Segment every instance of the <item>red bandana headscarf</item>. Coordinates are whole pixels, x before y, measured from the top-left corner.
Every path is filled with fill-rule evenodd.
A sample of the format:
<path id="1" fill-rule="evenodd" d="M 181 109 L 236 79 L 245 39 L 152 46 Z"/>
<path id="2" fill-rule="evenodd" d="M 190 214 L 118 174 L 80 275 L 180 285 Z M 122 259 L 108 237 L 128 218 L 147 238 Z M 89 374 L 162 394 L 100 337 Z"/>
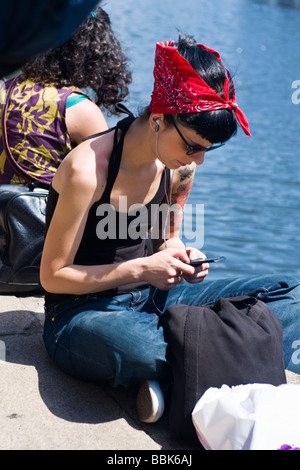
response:
<path id="1" fill-rule="evenodd" d="M 155 81 L 151 101 L 149 108 L 153 113 L 174 114 L 208 111 L 223 109 L 229 109 L 233 110 L 238 120 L 246 135 L 251 136 L 247 119 L 235 101 L 235 92 L 232 99 L 229 99 L 229 81 L 226 76 L 224 86 L 224 99 L 211 88 L 200 76 L 189 63 L 186 59 L 179 54 L 175 42 L 168 41 L 164 43 L 160 42 L 156 44 L 155 64 L 153 73 Z M 216 56 L 223 65 L 223 63 L 218 52 L 203 45 L 197 44 Z M 226 69 L 228 73 L 230 77 L 230 72 Z"/>

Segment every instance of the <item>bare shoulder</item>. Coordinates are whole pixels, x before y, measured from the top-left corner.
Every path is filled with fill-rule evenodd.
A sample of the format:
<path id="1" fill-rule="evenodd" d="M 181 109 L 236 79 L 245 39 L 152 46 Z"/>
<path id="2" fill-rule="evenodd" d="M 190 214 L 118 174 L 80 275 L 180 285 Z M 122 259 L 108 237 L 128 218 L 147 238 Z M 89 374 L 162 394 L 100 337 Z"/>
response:
<path id="1" fill-rule="evenodd" d="M 79 144 L 82 140 L 90 135 L 100 132 L 108 128 L 105 117 L 100 109 L 94 102 L 89 99 L 85 99 L 80 102 L 72 106 L 66 110 L 66 122 L 67 128 L 72 140 Z"/>
<path id="2" fill-rule="evenodd" d="M 110 157 L 112 144 L 110 141 L 113 139 L 109 135 L 104 139 L 105 136 L 91 139 L 80 144 L 71 151 L 65 158 L 61 164 L 53 180 L 53 186 L 59 194 L 65 193 L 79 195 L 82 199 L 86 197 L 91 198 L 91 202 L 100 198 L 106 184 L 109 159 Z"/>

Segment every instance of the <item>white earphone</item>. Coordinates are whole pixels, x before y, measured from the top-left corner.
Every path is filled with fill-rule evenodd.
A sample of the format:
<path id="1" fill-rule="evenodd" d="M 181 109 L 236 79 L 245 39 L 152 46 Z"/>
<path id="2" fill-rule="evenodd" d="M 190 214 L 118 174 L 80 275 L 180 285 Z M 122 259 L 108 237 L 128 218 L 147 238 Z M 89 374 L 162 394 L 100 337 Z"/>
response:
<path id="1" fill-rule="evenodd" d="M 159 124 L 160 120 L 158 119 L 156 119 L 155 122 L 155 131 L 158 132 L 159 128 Z"/>

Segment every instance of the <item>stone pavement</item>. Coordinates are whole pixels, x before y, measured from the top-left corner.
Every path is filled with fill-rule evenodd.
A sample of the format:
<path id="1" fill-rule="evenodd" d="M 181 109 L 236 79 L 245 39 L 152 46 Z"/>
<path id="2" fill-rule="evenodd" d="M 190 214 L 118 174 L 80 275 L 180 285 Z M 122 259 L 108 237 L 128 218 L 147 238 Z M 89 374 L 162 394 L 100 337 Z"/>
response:
<path id="1" fill-rule="evenodd" d="M 0 450 L 132 450 L 167 451 L 192 450 L 170 439 L 168 428 L 167 417 L 163 417 L 157 424 L 143 424 L 139 422 L 135 411 L 136 387 L 127 388 L 113 389 L 109 386 L 86 383 L 72 378 L 59 371 L 48 357 L 42 341 L 43 311 L 43 297 L 26 297 L 0 296 Z M 290 380 L 300 384 L 299 376 L 291 374 Z"/>
<path id="2" fill-rule="evenodd" d="M 70 377 L 58 370 L 48 357 L 42 341 L 43 311 L 43 297 L 26 297 L 0 296 L 0 450 L 157 450 L 180 450 L 184 449 L 180 443 L 172 441 L 169 436 L 167 418 L 163 417 L 157 424 L 144 424 L 139 422 L 135 411 L 136 387 L 113 389 L 109 386 L 86 383 Z"/>

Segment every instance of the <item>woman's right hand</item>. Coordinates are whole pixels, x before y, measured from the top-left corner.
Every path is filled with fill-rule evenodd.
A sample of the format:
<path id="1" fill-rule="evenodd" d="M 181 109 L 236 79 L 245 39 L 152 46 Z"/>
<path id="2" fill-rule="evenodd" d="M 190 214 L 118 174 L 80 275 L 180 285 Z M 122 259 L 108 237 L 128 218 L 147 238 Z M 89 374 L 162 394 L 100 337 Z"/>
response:
<path id="1" fill-rule="evenodd" d="M 185 249 L 181 248 L 168 248 L 143 259 L 143 272 L 142 276 L 143 280 L 155 287 L 164 290 L 169 290 L 181 283 L 184 275 L 193 275 L 195 271 L 194 267 L 187 264 L 190 261 Z"/>

